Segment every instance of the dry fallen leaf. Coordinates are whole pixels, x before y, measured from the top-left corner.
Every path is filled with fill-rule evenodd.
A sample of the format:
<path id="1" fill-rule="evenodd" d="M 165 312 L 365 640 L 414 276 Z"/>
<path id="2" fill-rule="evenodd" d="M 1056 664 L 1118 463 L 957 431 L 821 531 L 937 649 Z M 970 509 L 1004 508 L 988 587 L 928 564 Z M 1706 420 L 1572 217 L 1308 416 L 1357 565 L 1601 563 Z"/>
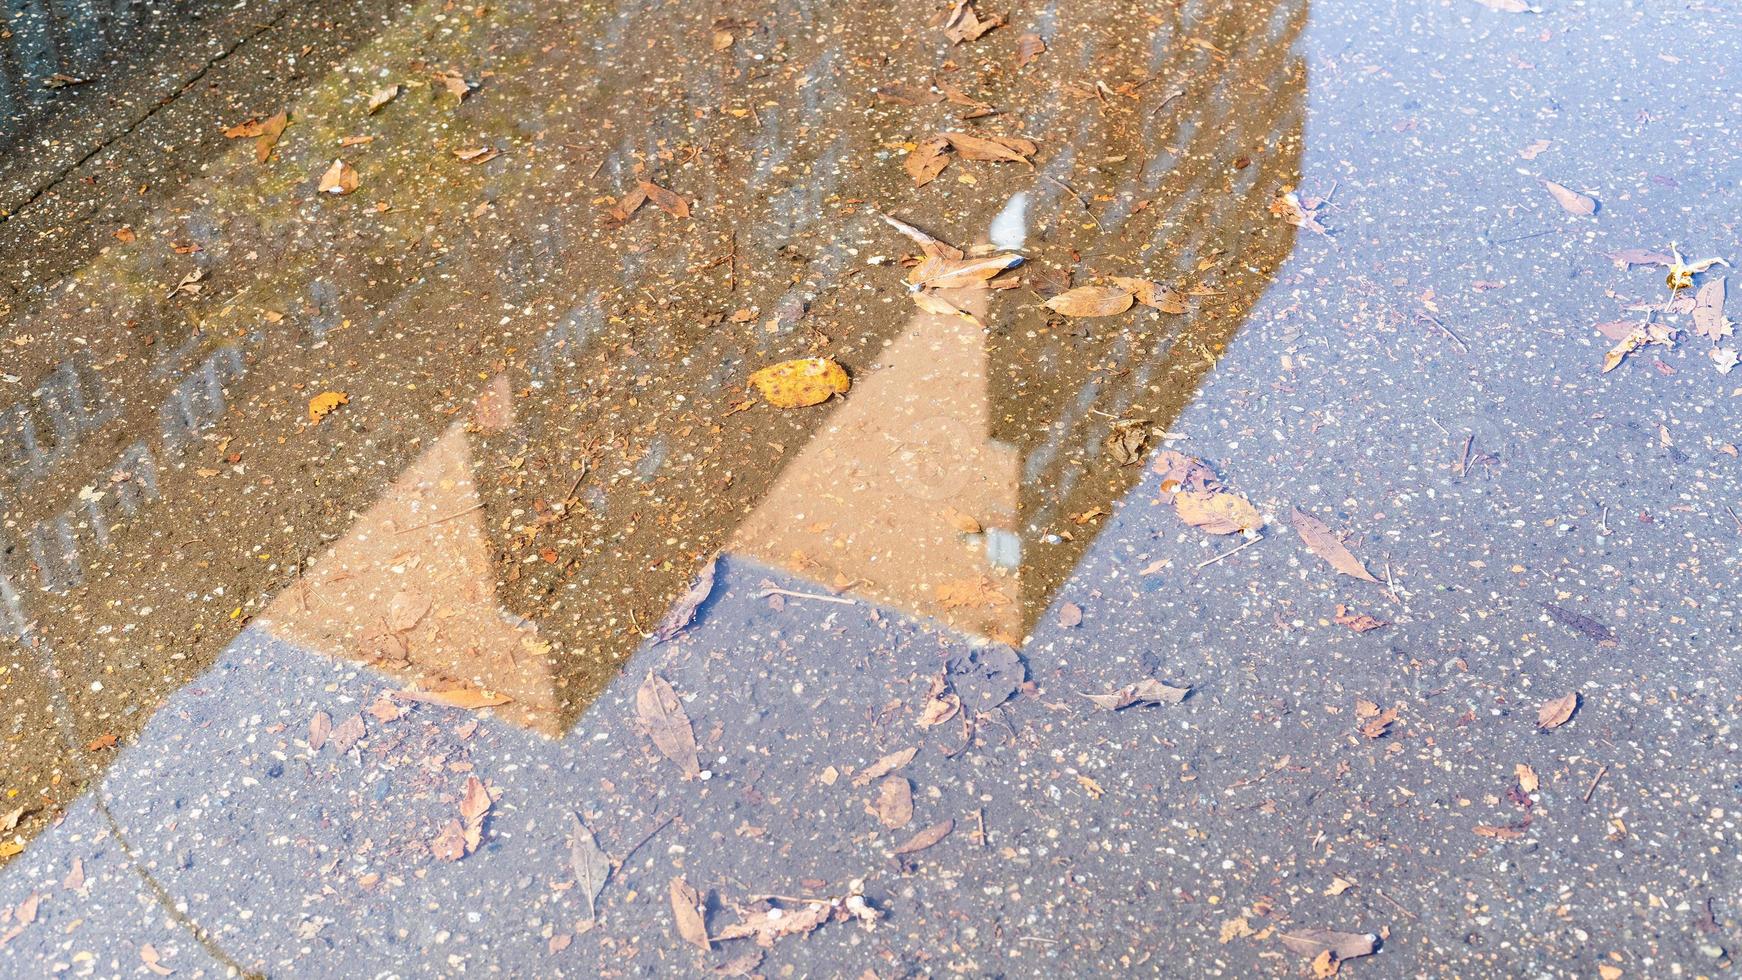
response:
<path id="1" fill-rule="evenodd" d="M 469 774 L 461 802 L 460 811 L 463 819 L 469 822 L 481 820 L 492 806 L 492 799 L 483 782 L 474 775 Z"/>
<path id="2" fill-rule="evenodd" d="M 1132 292 L 1112 286 L 1081 286 L 1056 295 L 1044 303 L 1046 307 L 1067 316 L 1078 317 L 1101 317 L 1117 315 L 1129 309 L 1134 299 Z"/>
<path id="3" fill-rule="evenodd" d="M 159 976 L 168 976 L 176 973 L 174 969 L 163 966 L 160 961 L 160 955 L 153 944 L 147 943 L 140 947 L 139 952 L 140 959 L 148 970 L 152 973 Z"/>
<path id="4" fill-rule="evenodd" d="M 986 136 L 954 131 L 938 133 L 940 137 L 946 140 L 964 160 L 978 161 L 1031 163 L 1030 159 L 1039 149 L 1033 141 L 1018 137 Z"/>
<path id="5" fill-rule="evenodd" d="M 721 942 L 742 938 L 754 938 L 760 947 L 773 947 L 774 941 L 785 936 L 807 934 L 835 916 L 836 908 L 832 901 L 805 902 L 800 908 L 772 908 L 767 910 L 747 913 L 744 921 L 726 926 L 715 938 Z"/>
<path id="6" fill-rule="evenodd" d="M 691 210 L 686 199 L 672 191 L 648 181 L 640 181 L 639 186 L 649 200 L 667 213 L 680 218 L 687 218 L 691 216 Z"/>
<path id="7" fill-rule="evenodd" d="M 701 605 L 707 600 L 715 585 L 718 558 L 714 557 L 707 562 L 701 569 L 685 594 L 678 599 L 653 633 L 655 645 L 669 641 L 689 627 Z"/>
<path id="8" fill-rule="evenodd" d="M 844 369 L 832 358 L 810 357 L 791 360 L 765 367 L 751 374 L 748 380 L 769 404 L 779 409 L 792 409 L 817 405 L 838 394 L 845 394 L 852 385 Z"/>
<path id="9" fill-rule="evenodd" d="M 1370 955 L 1376 947 L 1379 938 L 1373 934 L 1359 934 L 1320 929 L 1302 929 L 1286 933 L 1279 933 L 1277 937 L 1286 947 L 1300 955 L 1315 957 L 1328 950 L 1339 961 Z"/>
<path id="10" fill-rule="evenodd" d="M 916 187 L 928 184 L 942 173 L 950 164 L 949 149 L 949 141 L 940 136 L 934 136 L 921 141 L 904 159 L 903 166 Z"/>
<path id="11" fill-rule="evenodd" d="M 335 159 L 319 180 L 318 192 L 342 196 L 352 193 L 359 187 L 359 178 L 355 169 L 341 159 Z"/>
<path id="12" fill-rule="evenodd" d="M 907 765 L 917 755 L 917 748 L 911 747 L 884 756 L 863 770 L 852 779 L 852 785 L 862 787 Z"/>
<path id="13" fill-rule="evenodd" d="M 1231 492 L 1207 492 L 1179 491 L 1174 498 L 1175 510 L 1182 520 L 1211 534 L 1227 534 L 1257 530 L 1265 523 L 1256 508 L 1242 496 Z"/>
<path id="14" fill-rule="evenodd" d="M 898 856 L 916 853 L 932 847 L 943 840 L 952 832 L 954 825 L 953 819 L 945 819 L 918 832 L 903 844 L 894 849 L 893 854 Z"/>
<path id="15" fill-rule="evenodd" d="M 430 845 L 433 856 L 442 861 L 453 862 L 460 860 L 467 853 L 465 835 L 459 819 L 450 819 Z"/>
<path id="16" fill-rule="evenodd" d="M 332 730 L 329 740 L 338 754 L 343 755 L 351 750 L 367 733 L 366 725 L 360 712 L 349 717 Z"/>
<path id="17" fill-rule="evenodd" d="M 650 671 L 636 694 L 636 713 L 645 731 L 660 753 L 679 766 L 686 778 L 698 775 L 701 770 L 693 728 L 671 684 L 662 677 Z"/>
<path id="18" fill-rule="evenodd" d="M 484 163 L 496 158 L 501 154 L 499 149 L 487 145 L 461 149 L 457 149 L 453 151 L 454 156 L 463 162 L 478 164 Z"/>
<path id="19" fill-rule="evenodd" d="M 1566 211 L 1574 215 L 1587 216 L 1595 213 L 1598 205 L 1594 198 L 1574 191 L 1561 184 L 1551 180 L 1541 179 L 1540 182 Z"/>
<path id="20" fill-rule="evenodd" d="M 1564 696 L 1545 703 L 1539 709 L 1537 724 L 1540 729 L 1545 731 L 1557 728 L 1564 724 L 1572 717 L 1579 705 L 1580 695 L 1575 691 Z"/>
<path id="21" fill-rule="evenodd" d="M 1719 341 L 1733 333 L 1733 325 L 1724 315 L 1726 280 L 1722 278 L 1714 278 L 1705 283 L 1696 294 L 1692 314 L 1695 332 L 1713 341 Z"/>
<path id="22" fill-rule="evenodd" d="M 983 322 L 973 315 L 965 311 L 925 290 L 909 293 L 916 306 L 926 313 L 957 318 L 975 326 L 984 327 Z"/>
<path id="23" fill-rule="evenodd" d="M 260 164 L 266 163 L 288 124 L 288 114 L 280 111 L 262 122 L 254 145 L 256 162 Z"/>
<path id="24" fill-rule="evenodd" d="M 678 935 L 684 940 L 705 951 L 712 948 L 702 910 L 702 895 L 679 876 L 670 883 L 670 899 Z"/>
<path id="25" fill-rule="evenodd" d="M 1398 710 L 1394 707 L 1380 712 L 1362 723 L 1357 730 L 1365 737 L 1371 739 L 1378 739 L 1387 734 L 1391 725 L 1395 722 L 1399 714 Z"/>
<path id="26" fill-rule="evenodd" d="M 310 422 L 318 424 L 328 415 L 341 406 L 349 403 L 348 393 L 335 391 L 326 391 L 310 399 L 307 408 L 307 414 Z"/>
<path id="27" fill-rule="evenodd" d="M 462 100 L 472 91 L 473 87 L 460 72 L 450 69 L 432 72 L 432 78 L 448 93 Z"/>
<path id="28" fill-rule="evenodd" d="M 91 740 L 86 746 L 87 751 L 98 752 L 115 748 L 118 742 L 118 736 L 113 733 L 106 733 Z"/>
<path id="29" fill-rule="evenodd" d="M 1146 678 L 1113 691 L 1103 694 L 1083 694 L 1088 700 L 1105 709 L 1115 711 L 1134 705 L 1180 704 L 1190 693 L 1191 687 L 1175 687 L 1151 678 Z"/>
<path id="30" fill-rule="evenodd" d="M 1327 897 L 1332 897 L 1340 895 L 1355 885 L 1355 881 L 1338 876 L 1334 876 L 1332 881 L 1321 894 Z"/>
<path id="31" fill-rule="evenodd" d="M 1015 61 L 1018 68 L 1023 68 L 1048 49 L 1045 40 L 1035 33 L 1025 33 L 1017 39 Z"/>
<path id="32" fill-rule="evenodd" d="M 934 289 L 987 288 L 1003 284 L 988 282 L 1003 272 L 1022 263 L 1024 258 L 1016 254 L 1001 253 L 994 255 L 969 259 L 952 259 L 940 256 L 927 258 L 910 270 L 907 280 L 910 286 Z"/>
<path id="33" fill-rule="evenodd" d="M 1358 633 L 1364 633 L 1383 628 L 1391 624 L 1366 614 L 1353 613 L 1345 604 L 1338 604 L 1333 615 L 1333 622 L 1347 627 Z"/>
<path id="34" fill-rule="evenodd" d="M 510 703 L 513 699 L 507 695 L 483 689 L 468 687 L 458 687 L 437 691 L 401 690 L 392 693 L 395 698 L 417 702 L 428 703 L 473 710 Z"/>
<path id="35" fill-rule="evenodd" d="M 588 920 L 597 920 L 597 901 L 611 874 L 611 864 L 609 858 L 599 846 L 593 833 L 576 817 L 571 814 L 572 824 L 570 843 L 570 866 L 576 877 L 576 886 L 588 904 Z"/>
<path id="36" fill-rule="evenodd" d="M 372 115 L 391 102 L 401 93 L 401 87 L 396 83 L 392 83 L 376 89 L 371 94 L 367 106 L 367 114 Z"/>
<path id="37" fill-rule="evenodd" d="M 639 185 L 626 194 L 611 208 L 607 212 L 608 219 L 613 223 L 620 224 L 627 221 L 649 198 L 643 185 Z"/>
<path id="38" fill-rule="evenodd" d="M 1311 961 L 1311 973 L 1318 980 L 1326 980 L 1337 975 L 1340 969 L 1339 962 L 1332 950 L 1327 949 L 1322 951 Z"/>
<path id="39" fill-rule="evenodd" d="M 879 784 L 877 794 L 872 806 L 867 808 L 886 829 L 895 830 L 907 825 L 911 820 L 914 812 L 911 785 L 904 777 L 893 775 L 887 777 Z"/>
<path id="40" fill-rule="evenodd" d="M 1338 572 L 1365 581 L 1375 583 L 1379 581 L 1367 570 L 1363 563 L 1350 552 L 1322 521 L 1296 508 L 1291 512 L 1291 522 L 1309 549 L 1332 566 Z"/>
<path id="41" fill-rule="evenodd" d="M 1520 763 L 1515 765 L 1515 775 L 1520 789 L 1523 793 L 1528 794 L 1536 792 L 1539 787 L 1539 779 L 1534 770 L 1527 764 Z"/>
<path id="42" fill-rule="evenodd" d="M 316 712 L 310 720 L 307 741 L 311 751 L 318 752 L 327 741 L 332 729 L 331 717 L 326 711 L 322 710 Z"/>
<path id="43" fill-rule="evenodd" d="M 1176 315 L 1184 314 L 1189 310 L 1183 296 L 1166 286 L 1151 280 L 1133 277 L 1115 276 L 1110 279 L 1119 288 L 1132 293 L 1137 302 L 1165 313 Z"/>
<path id="44" fill-rule="evenodd" d="M 990 15 L 983 20 L 977 13 L 971 0 L 955 0 L 954 4 L 946 14 L 943 23 L 944 34 L 954 43 L 958 44 L 977 39 L 1004 22 L 1003 16 Z"/>
<path id="45" fill-rule="evenodd" d="M 1500 826 L 1483 824 L 1474 827 L 1473 832 L 1479 836 L 1503 840 L 1514 840 L 1522 838 L 1525 832 L 1521 829 L 1511 826 Z"/>

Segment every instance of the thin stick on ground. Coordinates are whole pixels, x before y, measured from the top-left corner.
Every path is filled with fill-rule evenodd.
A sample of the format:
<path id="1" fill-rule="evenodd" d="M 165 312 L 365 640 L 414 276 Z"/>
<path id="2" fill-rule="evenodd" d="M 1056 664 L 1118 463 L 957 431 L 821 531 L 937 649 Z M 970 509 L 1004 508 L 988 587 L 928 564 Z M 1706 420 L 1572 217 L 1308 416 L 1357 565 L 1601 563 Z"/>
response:
<path id="1" fill-rule="evenodd" d="M 756 598 L 763 598 L 773 595 L 778 595 L 796 598 L 809 599 L 848 605 L 856 605 L 858 600 L 843 597 L 797 591 L 774 587 L 762 589 L 756 594 Z"/>
<path id="2" fill-rule="evenodd" d="M 1221 561 L 1263 540 L 1262 536 L 1256 536 L 1235 548 L 1199 563 L 1193 568 L 1201 569 Z"/>
<path id="3" fill-rule="evenodd" d="M 446 516 L 435 518 L 425 522 L 402 529 L 395 533 L 402 534 L 430 527 L 474 512 L 483 509 L 485 504 L 481 502 L 473 506 Z"/>

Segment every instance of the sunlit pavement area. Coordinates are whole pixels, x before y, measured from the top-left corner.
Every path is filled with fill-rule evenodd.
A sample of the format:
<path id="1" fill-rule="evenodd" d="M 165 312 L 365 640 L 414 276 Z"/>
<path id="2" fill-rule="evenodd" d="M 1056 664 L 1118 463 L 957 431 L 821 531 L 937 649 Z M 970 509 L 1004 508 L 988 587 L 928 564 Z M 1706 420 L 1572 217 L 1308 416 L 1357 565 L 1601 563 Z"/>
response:
<path id="1" fill-rule="evenodd" d="M 0 974 L 23 976 L 849 975 L 1732 976 L 1742 939 L 1737 571 L 1742 532 L 1734 300 L 1740 9 L 1543 1 L 1074 3 L 640 5 L 514 1 L 488 6 L 317 3 L 171 11 L 104 62 L 12 55 L 0 266 L 1 635 Z"/>

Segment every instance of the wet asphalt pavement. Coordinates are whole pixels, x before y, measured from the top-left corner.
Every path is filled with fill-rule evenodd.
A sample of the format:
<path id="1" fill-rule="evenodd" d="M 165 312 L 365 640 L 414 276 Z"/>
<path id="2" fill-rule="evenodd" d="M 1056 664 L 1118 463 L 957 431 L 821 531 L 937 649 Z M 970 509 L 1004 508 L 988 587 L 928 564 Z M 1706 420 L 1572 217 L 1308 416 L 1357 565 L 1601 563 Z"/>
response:
<path id="1" fill-rule="evenodd" d="M 1742 936 L 1738 638 L 1738 341 L 1723 309 L 1737 235 L 1736 9 L 1460 0 L 1422 5 L 1225 1 L 921 9 L 881 4 L 551 5 L 278 8 L 148 118 L 90 116 L 100 154 L 21 165 L 29 192 L 0 228 L 10 299 L 0 331 L 1 636 L 0 971 L 12 975 L 1037 975 L 1732 976 Z M 792 408 L 750 375 L 791 359 L 827 359 L 846 374 L 829 399 Z M 276 71 L 320 32 L 333 25 L 319 71 Z"/>

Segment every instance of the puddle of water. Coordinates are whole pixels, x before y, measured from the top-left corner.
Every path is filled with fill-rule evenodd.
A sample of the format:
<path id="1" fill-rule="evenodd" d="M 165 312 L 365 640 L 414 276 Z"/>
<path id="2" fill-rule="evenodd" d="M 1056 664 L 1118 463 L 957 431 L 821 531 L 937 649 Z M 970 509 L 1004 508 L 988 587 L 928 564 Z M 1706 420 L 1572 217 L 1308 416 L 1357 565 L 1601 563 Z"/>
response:
<path id="1" fill-rule="evenodd" d="M 286 763 L 328 764 L 306 737 L 321 657 L 335 665 L 322 710 L 371 732 L 359 761 L 423 758 L 417 820 L 459 770 L 448 701 L 555 742 L 499 735 L 491 762 L 549 751 L 622 810 L 632 682 L 621 672 L 714 555 L 732 555 L 731 589 L 658 658 L 717 725 L 699 734 L 733 780 L 749 765 L 719 732 L 757 711 L 778 715 L 784 736 L 882 721 L 948 690 L 995 689 L 1021 716 L 958 707 L 941 732 L 979 759 L 1000 723 L 1035 761 L 1080 692 L 1194 667 L 1225 741 L 1158 728 L 1141 750 L 1146 771 L 1177 772 L 1179 801 L 1221 818 L 1248 771 L 1335 773 L 1337 800 L 1355 748 L 1369 767 L 1419 753 L 1423 786 L 1406 799 L 1500 799 L 1505 786 L 1432 761 L 1482 716 L 1516 715 L 1578 674 L 1619 694 L 1629 682 L 1594 670 L 1593 639 L 1659 704 L 1683 705 L 1711 733 L 1735 678 L 1712 667 L 1731 604 L 1690 600 L 1736 562 L 1719 503 L 1736 488 L 1719 338 L 1646 348 L 1604 376 L 1594 310 L 1664 300 L 1660 277 L 1617 270 L 1597 252 L 1678 237 L 1720 251 L 1734 239 L 1700 198 L 1714 183 L 1670 149 L 1688 124 L 1644 106 L 1627 179 L 1590 149 L 1615 123 L 1609 98 L 1570 54 L 1577 34 L 1618 30 L 1636 15 L 1578 9 L 1510 17 L 1477 5 L 1368 14 L 1398 29 L 1376 38 L 1362 11 L 1208 2 L 1179 5 L 1018 5 L 994 35 L 958 47 L 897 6 L 737 11 L 424 6 L 312 91 L 264 165 L 246 147 L 12 325 L 0 430 L 6 545 L 0 623 L 10 645 L 6 778 L 34 834 L 103 775 L 108 742 L 132 743 L 228 675 L 289 686 L 260 705 Z M 1182 523 L 1148 462 L 1164 445 L 1203 457 L 1266 525 L 1257 536 L 1214 536 Z M 1024 261 L 993 287 L 925 290 L 966 315 L 917 308 L 905 277 L 921 250 L 882 218 L 894 215 L 958 247 L 1020 250 Z M 745 388 L 752 370 L 795 357 L 833 357 L 852 375 L 850 391 L 821 405 L 779 411 Z M 1119 275 L 1167 284 L 1180 308 L 1063 317 L 1044 300 Z M 936 132 L 1033 139 L 1032 164 L 953 158 L 921 187 L 905 166 Z M 1311 727 L 1384 692 L 1411 701 L 1410 739 Z M 839 648 L 842 671 L 875 661 L 885 644 L 904 671 L 837 699 L 808 653 Z M 825 758 L 754 763 L 772 788 L 731 782 L 752 808 L 783 792 L 804 795 Z M 1102 819 L 1008 772 L 963 799 L 1056 803 L 1066 822 Z M 414 832 L 394 842 L 366 891 L 428 860 Z M 1602 200 L 1595 218 L 1566 214 L 1536 179 L 1549 174 Z M 186 758 L 230 757 L 250 726 L 214 709 L 212 740 Z M 337 154 L 360 175 L 355 194 L 322 195 L 315 183 Z M 1592 707 L 1612 745 L 1653 731 L 1637 717 Z M 1344 544 L 1303 547 L 1295 508 L 1324 520 Z M 445 726 L 397 758 L 402 713 Z M 731 832 L 750 841 L 792 816 L 748 810 Z M 1537 761 L 1586 779 L 1597 745 Z M 1323 556 L 1345 546 L 1374 581 L 1339 578 Z M 228 920 L 200 938 L 214 956 L 248 930 Z M 1103 799 L 1103 783 L 1075 769 L 1046 777 Z M 1225 850 L 1255 861 L 1262 847 L 1223 825 Z M 1262 921 L 1254 880 L 1229 902 Z M 1044 32 L 1045 52 L 1018 65 L 1015 44 Z M 376 114 L 366 104 L 384 79 L 402 90 Z M 270 954 L 250 946 L 245 969 L 287 969 Z M 349 704 L 366 683 L 408 694 Z M 320 419 L 309 403 L 329 391 L 345 400 Z M 1222 888 L 1195 869 L 1189 901 Z M 1276 833 L 1308 850 L 1313 836 L 1294 824 Z M 1526 753 L 1505 733 L 1483 751 Z"/>

